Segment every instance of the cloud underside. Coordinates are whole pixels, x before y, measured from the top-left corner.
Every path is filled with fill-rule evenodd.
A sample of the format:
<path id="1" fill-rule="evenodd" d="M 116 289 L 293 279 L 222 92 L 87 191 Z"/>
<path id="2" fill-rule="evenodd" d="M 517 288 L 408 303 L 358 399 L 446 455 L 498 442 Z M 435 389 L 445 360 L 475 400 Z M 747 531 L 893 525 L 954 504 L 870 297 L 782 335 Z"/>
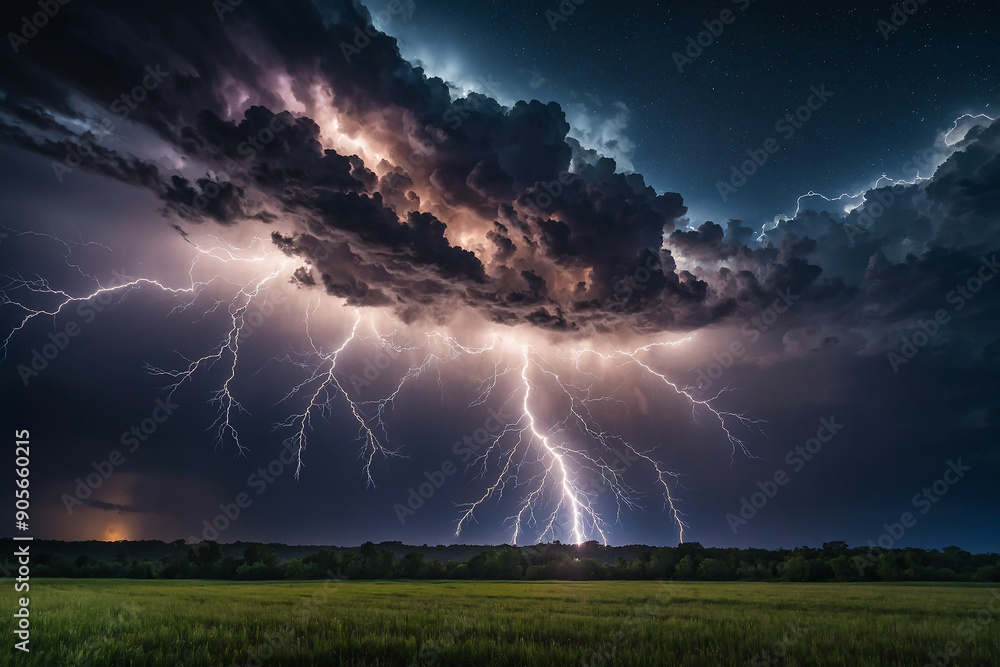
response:
<path id="1" fill-rule="evenodd" d="M 624 332 L 687 331 L 751 318 L 786 293 L 798 296 L 797 315 L 821 319 L 823 325 L 794 331 L 788 345 L 810 350 L 832 343 L 872 351 L 892 328 L 904 327 L 942 307 L 949 286 L 978 272 L 1000 238 L 1000 124 L 972 129 L 929 181 L 867 193 L 868 204 L 842 217 L 807 210 L 762 235 L 737 219 L 688 229 L 681 195 L 655 192 L 638 173 L 620 174 L 614 161 L 580 147 L 559 104 L 524 100 L 508 108 L 478 93 L 453 101 L 447 84 L 402 60 L 394 39 L 372 29 L 366 9 L 350 2 L 243 3 L 220 16 L 211 3 L 188 1 L 154 4 L 103 0 L 65 5 L 35 40 L 1 56 L 0 141 L 51 158 L 55 170 L 82 169 L 151 191 L 161 200 L 164 218 L 181 231 L 204 225 L 259 226 L 282 252 L 303 261 L 291 280 L 353 305 L 389 308 L 402 319 L 444 321 L 466 309 L 504 325 L 526 324 L 571 335 Z M 333 147 L 338 132 L 366 142 L 356 155 Z M 968 304 L 973 315 L 995 309 L 996 297 L 986 295 Z M 16 3 L 2 9 L 6 25 L 17 25 L 26 10 Z M 189 167 L 178 171 L 164 155 L 180 155 Z M 892 201 L 873 217 L 873 201 Z"/>

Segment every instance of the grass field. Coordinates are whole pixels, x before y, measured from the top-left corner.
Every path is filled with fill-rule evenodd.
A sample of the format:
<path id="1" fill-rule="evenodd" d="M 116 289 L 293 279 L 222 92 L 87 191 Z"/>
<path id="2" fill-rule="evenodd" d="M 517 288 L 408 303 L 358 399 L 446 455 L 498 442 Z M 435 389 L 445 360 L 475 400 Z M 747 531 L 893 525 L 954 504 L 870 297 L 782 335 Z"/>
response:
<path id="1" fill-rule="evenodd" d="M 11 664 L 66 665 L 421 665 L 780 665 L 907 666 L 931 664 L 931 654 L 939 654 L 941 665 L 1000 665 L 1000 589 L 970 585 L 937 585 L 621 582 L 238 582 L 85 580 L 52 579 L 31 581 L 31 655 L 14 650 L 10 631 L 0 664 Z M 14 610 L 15 595 L 11 584 L 0 593 L 5 609 Z"/>

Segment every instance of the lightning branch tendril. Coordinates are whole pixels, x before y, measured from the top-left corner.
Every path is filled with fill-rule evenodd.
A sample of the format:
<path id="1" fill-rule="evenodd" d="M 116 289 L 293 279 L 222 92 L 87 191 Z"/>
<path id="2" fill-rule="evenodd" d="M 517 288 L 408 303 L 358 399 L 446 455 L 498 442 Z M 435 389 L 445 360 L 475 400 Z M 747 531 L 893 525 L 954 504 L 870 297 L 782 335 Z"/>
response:
<path id="1" fill-rule="evenodd" d="M 447 396 L 445 368 L 476 358 L 484 359 L 489 371 L 475 383 L 467 409 L 497 403 L 502 422 L 466 468 L 486 486 L 480 497 L 459 506 L 456 535 L 472 523 L 487 503 L 514 496 L 514 511 L 505 519 L 513 541 L 555 539 L 566 533 L 576 544 L 595 537 L 607 544 L 610 524 L 597 507 L 606 502 L 616 507 L 614 523 L 620 522 L 624 513 L 644 508 L 644 494 L 625 478 L 627 470 L 616 466 L 615 460 L 636 462 L 648 470 L 682 542 L 687 525 L 675 494 L 682 486 L 680 474 L 667 468 L 655 457 L 656 447 L 647 450 L 601 423 L 599 408 L 609 405 L 627 410 L 628 404 L 620 395 L 625 379 L 608 392 L 605 371 L 587 367 L 591 361 L 618 370 L 632 369 L 690 404 L 695 422 L 705 410 L 714 417 L 735 454 L 753 457 L 748 444 L 734 429 L 760 430 L 763 422 L 713 405 L 728 388 L 711 398 L 701 400 L 657 368 L 656 353 L 691 341 L 653 342 L 633 349 L 600 350 L 590 347 L 572 347 L 568 355 L 551 358 L 531 344 L 509 342 L 495 332 L 483 346 L 473 346 L 437 329 L 421 331 L 404 343 L 400 326 L 385 334 L 357 308 L 337 312 L 350 313 L 350 330 L 334 346 L 324 343 L 326 336 L 315 329 L 322 302 L 316 297 L 309 299 L 302 317 L 307 349 L 280 358 L 305 374 L 274 406 L 300 401 L 301 406 L 273 427 L 291 432 L 290 442 L 296 454 L 296 480 L 302 472 L 306 450 L 317 429 L 316 419 L 331 419 L 337 401 L 342 401 L 356 425 L 366 486 L 376 486 L 373 465 L 376 457 L 403 457 L 402 448 L 389 445 L 397 399 L 427 375 L 445 400 Z M 12 337 L 38 317 L 56 317 L 74 303 L 88 300 L 107 292 L 122 293 L 147 286 L 181 299 L 169 316 L 204 308 L 203 318 L 225 308 L 227 325 L 217 344 L 201 357 L 187 358 L 178 370 L 146 365 L 147 373 L 169 379 L 164 388 L 169 397 L 217 365 L 222 365 L 221 381 L 208 400 L 216 408 L 213 443 L 218 447 L 232 442 L 240 455 L 246 453 L 237 428 L 237 419 L 248 411 L 238 398 L 244 347 L 249 330 L 248 314 L 255 303 L 267 300 L 271 290 L 289 276 L 295 260 L 264 248 L 260 237 L 239 248 L 213 236 L 214 245 L 199 245 L 185 237 L 195 250 L 185 285 L 174 287 L 151 278 L 128 279 L 112 286 L 103 286 L 72 259 L 74 248 L 104 246 L 62 241 L 53 235 L 38 235 L 61 245 L 67 265 L 98 287 L 79 296 L 56 288 L 40 277 L 5 276 L 0 303 L 18 308 L 23 314 L 3 343 L 4 354 Z M 362 399 L 342 368 L 346 356 L 361 354 L 364 348 L 387 351 L 408 361 L 379 397 Z M 253 274 L 239 282 L 215 272 L 199 279 L 205 261 L 220 265 L 239 264 Z M 54 306 L 38 307 L 14 296 L 22 292 L 55 300 Z M 203 298 L 207 286 L 228 287 L 230 296 Z"/>

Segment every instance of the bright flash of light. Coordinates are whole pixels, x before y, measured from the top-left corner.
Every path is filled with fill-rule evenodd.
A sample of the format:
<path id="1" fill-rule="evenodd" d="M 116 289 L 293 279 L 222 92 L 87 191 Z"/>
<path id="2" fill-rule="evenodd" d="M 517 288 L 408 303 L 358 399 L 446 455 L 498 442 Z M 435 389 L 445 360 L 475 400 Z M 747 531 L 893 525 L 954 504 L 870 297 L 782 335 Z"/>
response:
<path id="1" fill-rule="evenodd" d="M 687 525 L 677 499 L 681 475 L 665 467 L 656 455 L 663 443 L 646 448 L 601 423 L 600 410 L 608 406 L 628 408 L 618 393 L 627 381 L 615 382 L 615 372 L 643 375 L 689 406 L 695 423 L 707 411 L 731 446 L 733 453 L 753 457 L 747 442 L 736 430 L 760 431 L 763 421 L 715 407 L 726 388 L 711 398 L 699 398 L 660 369 L 659 355 L 691 340 L 657 341 L 629 349 L 568 343 L 550 347 L 525 339 L 539 334 L 520 328 L 495 329 L 484 344 L 473 345 L 439 328 L 396 327 L 384 334 L 373 317 L 353 308 L 332 308 L 331 316 L 341 325 L 349 321 L 347 333 L 331 345 L 328 331 L 317 331 L 325 302 L 316 297 L 303 300 L 302 327 L 308 346 L 278 359 L 303 374 L 274 405 L 298 405 L 274 429 L 290 433 L 297 460 L 295 475 L 299 479 L 310 439 L 316 437 L 320 419 L 330 419 L 338 401 L 348 408 L 356 425 L 365 484 L 375 486 L 374 460 L 404 456 L 392 426 L 396 401 L 426 375 L 446 397 L 446 369 L 455 364 L 465 377 L 472 362 L 489 369 L 474 387 L 468 407 L 496 404 L 505 421 L 466 469 L 485 485 L 481 495 L 458 507 L 456 536 L 472 523 L 487 503 L 499 503 L 507 495 L 515 510 L 505 519 L 513 542 L 559 538 L 563 533 L 576 543 L 596 538 L 607 544 L 611 523 L 620 523 L 625 512 L 643 509 L 644 495 L 614 462 L 623 450 L 655 479 L 655 486 L 682 542 Z M 237 422 L 247 411 L 239 398 L 241 387 L 252 376 L 243 371 L 249 310 L 286 282 L 299 261 L 269 248 L 259 237 L 240 247 L 211 236 L 212 244 L 190 243 L 194 254 L 185 284 L 173 286 L 152 278 L 136 278 L 103 287 L 72 259 L 74 248 L 85 244 L 64 242 L 53 235 L 46 238 L 62 246 L 67 264 L 98 285 L 82 295 L 58 289 L 41 277 L 6 276 L 0 303 L 23 311 L 4 343 L 5 350 L 12 337 L 42 315 L 54 318 L 72 304 L 103 294 L 152 287 L 180 300 L 170 315 L 202 309 L 206 317 L 225 307 L 225 328 L 216 344 L 202 356 L 186 357 L 180 369 L 145 366 L 150 374 L 168 379 L 163 389 L 171 396 L 218 364 L 223 368 L 220 383 L 208 399 L 217 412 L 211 427 L 216 447 L 231 443 L 244 455 Z M 412 362 L 378 397 L 362 400 L 343 367 L 344 359 L 373 348 L 397 353 Z M 56 301 L 45 308 L 29 305 L 30 295 Z M 220 299 L 204 299 L 208 285 L 228 295 Z M 604 505 L 616 507 L 614 518 L 602 516 Z"/>
<path id="2" fill-rule="evenodd" d="M 842 202 L 847 202 L 844 208 L 844 214 L 849 213 L 863 206 L 866 202 L 865 196 L 867 192 L 884 186 L 883 181 L 891 186 L 902 185 L 910 186 L 929 180 L 931 176 L 921 176 L 919 169 L 913 180 L 895 179 L 884 173 L 870 185 L 855 193 L 845 192 L 835 196 L 828 196 L 812 190 L 797 197 L 795 211 L 790 217 L 782 215 L 776 217 L 770 228 L 765 223 L 757 242 L 763 241 L 766 232 L 777 227 L 781 222 L 796 218 L 802 210 L 802 200 L 812 198 L 819 198 L 829 203 Z M 997 119 L 984 114 L 971 114 L 967 113 L 955 119 L 950 129 L 942 133 L 938 137 L 939 147 L 942 143 L 944 148 L 937 147 L 931 150 L 939 153 L 939 157 L 943 160 L 950 156 L 952 151 L 948 150 L 955 146 L 965 135 L 952 141 L 952 135 L 959 131 L 960 124 L 966 120 L 972 121 L 972 125 L 993 122 Z M 931 170 L 936 169 L 941 163 L 930 165 Z"/>
<path id="3" fill-rule="evenodd" d="M 943 139 L 946 144 L 950 146 L 954 145 L 959 142 L 961 138 L 951 141 L 951 135 L 958 130 L 960 122 L 966 119 L 974 121 L 980 120 L 988 122 L 993 122 L 998 119 L 991 117 L 986 114 L 969 114 L 967 113 L 957 118 L 950 129 L 944 134 Z"/>

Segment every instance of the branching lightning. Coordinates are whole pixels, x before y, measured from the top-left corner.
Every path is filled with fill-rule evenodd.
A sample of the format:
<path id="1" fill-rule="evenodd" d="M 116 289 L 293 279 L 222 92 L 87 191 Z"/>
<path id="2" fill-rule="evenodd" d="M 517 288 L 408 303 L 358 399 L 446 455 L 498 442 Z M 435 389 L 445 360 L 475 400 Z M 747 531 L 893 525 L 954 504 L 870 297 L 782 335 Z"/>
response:
<path id="1" fill-rule="evenodd" d="M 295 479 L 301 476 L 306 450 L 318 428 L 317 418 L 329 420 L 341 400 L 356 425 L 365 484 L 375 486 L 374 459 L 405 456 L 394 430 L 395 404 L 410 387 L 429 379 L 444 398 L 449 397 L 447 368 L 479 357 L 491 370 L 477 381 L 467 408 L 493 404 L 498 423 L 482 450 L 467 464 L 467 471 L 486 485 L 482 495 L 458 507 L 456 535 L 471 524 L 489 503 L 513 496 L 514 510 L 506 520 L 513 541 L 556 539 L 567 534 L 574 543 L 596 538 L 607 544 L 610 525 L 621 521 L 624 512 L 642 509 L 644 494 L 625 478 L 632 462 L 647 469 L 682 542 L 687 526 L 676 496 L 682 478 L 655 458 L 656 447 L 648 449 L 601 425 L 597 412 L 602 407 L 629 408 L 620 394 L 628 379 L 612 383 L 608 372 L 643 375 L 690 405 L 695 422 L 703 410 L 709 412 L 736 453 L 752 457 L 748 444 L 734 429 L 760 430 L 762 421 L 713 406 L 722 394 L 701 400 L 657 368 L 656 354 L 689 341 L 655 342 L 632 349 L 601 350 L 594 347 L 570 347 L 568 354 L 548 353 L 536 345 L 514 340 L 509 329 L 493 334 L 484 345 L 472 346 L 438 329 L 411 332 L 398 325 L 389 333 L 380 333 L 374 319 L 358 309 L 332 309 L 333 317 L 350 325 L 338 342 L 329 345 L 327 332 L 316 329 L 323 300 L 310 297 L 301 317 L 307 348 L 278 359 L 305 373 L 274 405 L 301 405 L 273 427 L 288 432 L 296 455 Z M 180 300 L 168 316 L 203 310 L 198 322 L 225 307 L 227 325 L 218 342 L 200 357 L 182 356 L 184 364 L 175 370 L 146 364 L 148 374 L 168 379 L 164 389 L 169 397 L 221 364 L 220 383 L 208 399 L 218 412 L 210 428 L 216 447 L 232 443 L 240 455 L 247 452 L 237 429 L 240 416 L 250 413 L 239 398 L 241 384 L 253 377 L 243 371 L 251 307 L 266 301 L 292 271 L 297 260 L 264 248 L 259 237 L 239 248 L 212 236 L 213 245 L 199 245 L 186 238 L 195 250 L 185 285 L 171 286 L 153 278 L 132 278 L 104 287 L 73 260 L 73 249 L 91 244 L 65 242 L 52 235 L 40 235 L 62 246 L 67 264 L 98 287 L 78 296 L 53 287 L 42 277 L 5 276 L 0 303 L 21 310 L 20 318 L 4 341 L 4 353 L 13 336 L 42 315 L 55 318 L 73 303 L 92 299 L 106 292 L 122 293 L 142 287 L 153 287 Z M 404 372 L 394 371 L 380 396 L 362 400 L 355 378 L 344 370 L 345 360 L 373 350 L 408 360 Z M 27 294 L 56 301 L 54 306 L 31 306 Z M 236 281 L 219 273 L 236 264 L 244 278 Z M 229 291 L 229 296 L 204 298 L 208 286 Z M 614 520 L 602 517 L 601 507 L 613 503 L 616 509 Z M 629 461 L 625 468 L 617 467 L 615 461 Z"/>
<path id="2" fill-rule="evenodd" d="M 770 227 L 765 223 L 757 240 L 762 241 L 767 231 L 776 227 L 781 221 L 796 218 L 802 211 L 803 199 L 818 198 L 829 203 L 848 202 L 844 207 L 845 214 L 861 207 L 866 203 L 865 195 L 870 191 L 881 187 L 901 185 L 911 186 L 929 180 L 933 172 L 939 165 L 931 163 L 927 167 L 928 175 L 921 175 L 922 169 L 917 169 L 915 177 L 911 180 L 890 178 L 885 172 L 868 186 L 854 193 L 845 192 L 835 196 L 830 196 L 811 190 L 797 197 L 795 212 L 789 217 L 783 215 L 777 217 Z M 960 140 L 951 141 L 952 135 L 959 130 L 962 121 L 969 120 L 974 125 L 996 121 L 996 119 L 985 114 L 967 114 L 954 119 L 951 128 L 939 135 L 939 141 L 944 147 L 928 149 L 943 161 L 951 154 L 951 150 Z"/>
<path id="3" fill-rule="evenodd" d="M 962 120 L 969 119 L 974 121 L 978 120 L 982 120 L 986 122 L 993 122 L 998 119 L 991 117 L 986 114 L 968 114 L 968 113 L 959 117 L 954 121 L 951 129 L 944 134 L 943 139 L 946 144 L 950 146 L 954 145 L 957 142 L 951 142 L 950 139 L 951 135 L 958 130 L 959 124 Z"/>

